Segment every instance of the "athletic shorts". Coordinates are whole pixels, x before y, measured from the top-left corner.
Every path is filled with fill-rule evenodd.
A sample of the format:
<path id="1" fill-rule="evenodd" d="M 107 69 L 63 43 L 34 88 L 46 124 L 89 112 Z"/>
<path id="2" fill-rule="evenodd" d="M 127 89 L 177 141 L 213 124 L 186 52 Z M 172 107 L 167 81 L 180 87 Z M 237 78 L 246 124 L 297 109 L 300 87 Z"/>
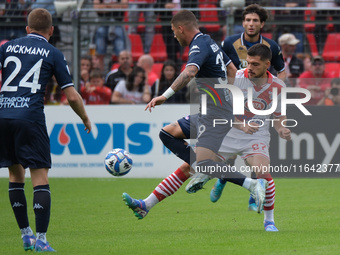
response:
<path id="1" fill-rule="evenodd" d="M 223 160 L 226 160 L 235 155 L 239 155 L 241 156 L 243 160 L 251 156 L 257 155 L 261 155 L 269 159 L 270 159 L 269 152 L 269 139 L 261 139 L 257 138 L 253 139 L 236 139 L 232 137 L 227 136 L 223 141 L 220 149 L 218 153 L 218 155 L 220 155 Z"/>
<path id="2" fill-rule="evenodd" d="M 199 114 L 191 115 L 178 120 L 178 122 L 185 136 L 188 138 L 194 139 L 197 138 L 196 147 L 202 147 L 210 149 L 216 153 L 218 152 L 224 138 L 227 134 L 231 128 L 230 126 L 230 122 L 226 124 L 213 126 L 214 124 L 214 118 L 210 115 L 205 115 L 203 116 Z"/>
<path id="3" fill-rule="evenodd" d="M 51 166 L 50 143 L 46 127 L 47 126 L 36 123 L 23 120 L 9 119 L 0 119 L 0 167 L 8 167 L 15 164 L 20 164 L 25 168 L 50 168 Z"/>

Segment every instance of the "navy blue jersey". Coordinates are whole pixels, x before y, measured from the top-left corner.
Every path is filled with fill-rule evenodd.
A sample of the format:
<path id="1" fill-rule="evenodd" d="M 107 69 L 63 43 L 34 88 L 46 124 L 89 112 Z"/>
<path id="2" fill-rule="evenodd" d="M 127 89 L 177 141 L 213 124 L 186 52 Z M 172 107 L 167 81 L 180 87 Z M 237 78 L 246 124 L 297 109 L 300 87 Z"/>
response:
<path id="1" fill-rule="evenodd" d="M 225 39 L 222 43 L 222 48 L 225 53 L 229 56 L 237 69 L 243 69 L 247 67 L 247 60 L 246 62 L 247 52 L 248 48 L 249 48 L 256 43 L 249 43 L 244 40 L 244 33 L 239 34 L 227 37 Z M 272 55 L 271 64 L 278 73 L 284 70 L 285 66 L 281 50 L 278 44 L 274 41 L 260 35 L 260 39 L 257 43 L 261 43 L 266 45 L 271 49 Z"/>
<path id="2" fill-rule="evenodd" d="M 216 43 L 209 35 L 198 33 L 193 39 L 189 46 L 189 49 L 187 65 L 195 65 L 199 70 L 195 78 L 220 78 L 218 77 L 226 78 L 226 66 L 230 64 L 231 60 L 221 49 Z"/>
<path id="3" fill-rule="evenodd" d="M 61 52 L 49 43 L 43 36 L 36 34 L 30 34 L 25 37 L 19 38 L 6 43 L 0 47 L 0 67 L 2 70 L 2 86 L 0 92 L 0 118 L 19 119 L 45 124 L 45 117 L 43 113 L 45 89 L 48 82 L 51 78 L 53 74 L 62 90 L 73 85 L 72 79 L 65 58 Z"/>
<path id="4" fill-rule="evenodd" d="M 216 116 L 222 115 L 223 116 L 231 115 L 232 109 L 229 101 L 225 100 L 226 89 L 216 88 L 215 84 L 227 83 L 227 66 L 232 62 L 229 58 L 209 35 L 206 35 L 202 33 L 197 33 L 189 45 L 189 48 L 187 66 L 195 65 L 198 69 L 195 79 L 198 88 L 201 94 L 205 94 L 207 97 L 207 104 L 208 114 Z"/>

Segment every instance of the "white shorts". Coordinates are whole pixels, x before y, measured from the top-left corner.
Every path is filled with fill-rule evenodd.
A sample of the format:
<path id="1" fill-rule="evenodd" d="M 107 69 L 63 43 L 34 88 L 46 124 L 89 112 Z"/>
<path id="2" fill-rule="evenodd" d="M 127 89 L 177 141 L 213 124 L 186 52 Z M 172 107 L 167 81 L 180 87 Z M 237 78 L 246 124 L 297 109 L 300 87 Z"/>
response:
<path id="1" fill-rule="evenodd" d="M 243 160 L 251 156 L 257 155 L 261 155 L 269 159 L 270 159 L 269 152 L 269 143 L 270 139 L 261 139 L 257 138 L 253 139 L 236 139 L 232 137 L 225 137 L 221 146 L 218 153 L 222 160 L 226 160 L 233 156 L 237 155 L 241 156 Z"/>

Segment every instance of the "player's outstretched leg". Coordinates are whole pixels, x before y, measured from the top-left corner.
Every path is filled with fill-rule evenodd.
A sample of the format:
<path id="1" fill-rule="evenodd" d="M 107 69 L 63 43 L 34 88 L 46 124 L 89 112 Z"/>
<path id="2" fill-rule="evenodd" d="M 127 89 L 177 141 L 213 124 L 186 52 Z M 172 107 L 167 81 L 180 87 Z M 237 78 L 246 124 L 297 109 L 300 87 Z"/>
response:
<path id="1" fill-rule="evenodd" d="M 248 205 L 248 211 L 253 211 L 257 212 L 257 206 L 255 200 L 252 195 L 251 193 L 250 195 Z"/>
<path id="2" fill-rule="evenodd" d="M 135 215 L 138 219 L 142 219 L 148 214 L 149 210 L 147 210 L 145 203 L 142 199 L 136 200 L 138 199 L 134 199 L 127 194 L 128 193 L 123 193 L 122 198 L 123 196 L 123 201 L 125 201 L 125 204 L 131 209 L 132 209 Z"/>
<path id="3" fill-rule="evenodd" d="M 214 185 L 210 193 L 210 198 L 211 202 L 217 202 L 221 196 L 223 190 L 227 182 L 228 181 L 226 181 L 222 179 L 218 179 Z"/>
<path id="4" fill-rule="evenodd" d="M 36 242 L 36 237 L 33 235 L 25 235 L 22 237 L 23 243 L 23 247 L 25 251 L 29 250 L 33 250 L 35 246 Z"/>
<path id="5" fill-rule="evenodd" d="M 49 244 L 48 242 L 44 243 L 43 241 L 39 240 L 37 240 L 35 246 L 35 251 L 38 252 L 56 252 Z"/>
<path id="6" fill-rule="evenodd" d="M 196 172 L 192 177 L 192 178 L 186 187 L 186 192 L 190 194 L 195 193 L 199 190 L 201 190 L 206 183 L 210 180 L 213 179 L 209 176 L 201 173 Z"/>
<path id="7" fill-rule="evenodd" d="M 250 186 L 250 190 L 256 202 L 257 208 L 257 212 L 260 213 L 262 212 L 265 200 L 265 192 L 267 188 L 268 182 L 267 180 L 263 179 L 258 179 L 255 181 L 255 185 Z"/>

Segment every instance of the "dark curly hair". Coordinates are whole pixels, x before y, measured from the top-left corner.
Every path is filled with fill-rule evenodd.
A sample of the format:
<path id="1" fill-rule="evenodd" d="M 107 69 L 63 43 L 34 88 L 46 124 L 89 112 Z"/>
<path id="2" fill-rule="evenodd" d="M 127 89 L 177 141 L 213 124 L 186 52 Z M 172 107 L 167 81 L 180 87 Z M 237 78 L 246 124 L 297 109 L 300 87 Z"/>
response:
<path id="1" fill-rule="evenodd" d="M 244 10 L 242 14 L 242 19 L 244 22 L 246 15 L 254 13 L 258 15 L 260 19 L 261 23 L 266 21 L 268 19 L 268 15 L 267 10 L 260 6 L 261 5 L 256 4 L 252 4 L 248 6 L 244 9 Z"/>

